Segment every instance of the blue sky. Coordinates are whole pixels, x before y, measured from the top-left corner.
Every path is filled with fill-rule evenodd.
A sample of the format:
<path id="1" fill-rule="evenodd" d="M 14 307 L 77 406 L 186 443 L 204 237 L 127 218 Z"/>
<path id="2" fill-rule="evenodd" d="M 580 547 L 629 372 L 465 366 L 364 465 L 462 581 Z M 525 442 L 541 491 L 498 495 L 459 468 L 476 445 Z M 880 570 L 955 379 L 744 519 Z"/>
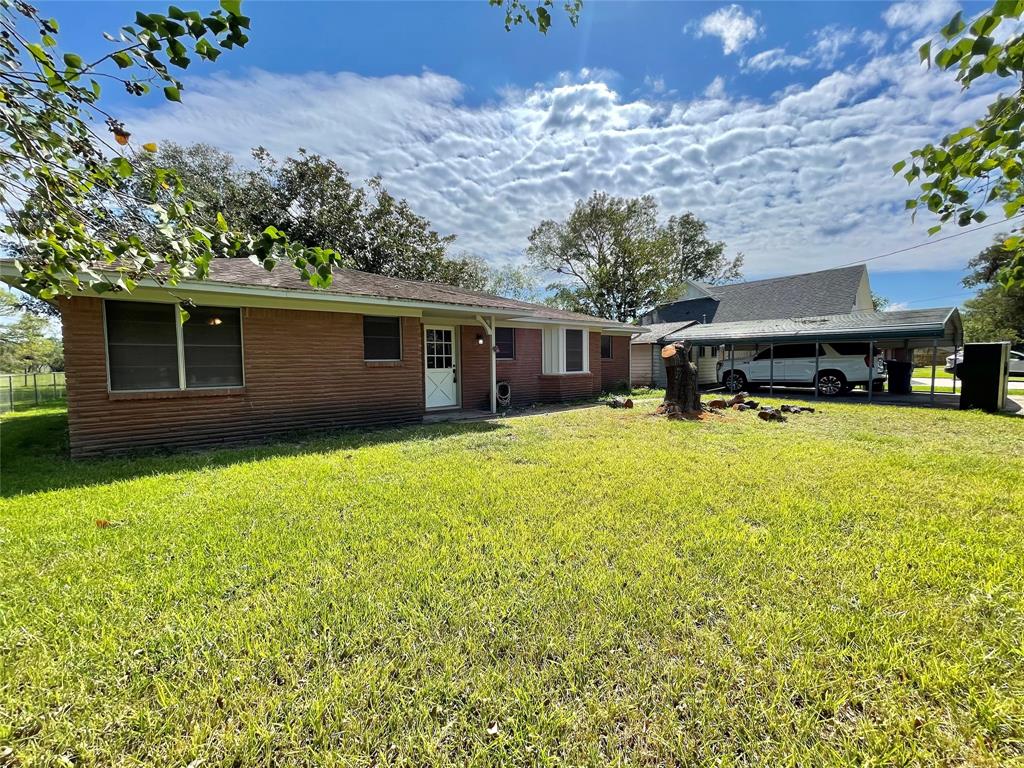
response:
<path id="1" fill-rule="evenodd" d="M 935 139 L 979 115 L 992 92 L 961 94 L 949 74 L 925 70 L 913 51 L 960 7 L 969 15 L 985 6 L 952 2 L 748 3 L 588 2 L 575 30 L 559 11 L 546 38 L 528 27 L 505 33 L 501 13 L 481 0 L 466 2 L 250 2 L 242 6 L 252 19 L 251 43 L 186 73 L 183 106 L 111 92 L 107 105 L 119 111 L 138 140 L 208 141 L 244 158 L 255 144 L 285 155 L 302 146 L 334 157 L 360 179 L 376 173 L 443 231 L 458 234 L 456 247 L 498 263 L 519 260 L 531 227 L 543 217 L 564 217 L 575 200 L 598 188 L 620 195 L 655 194 L 665 215 L 691 209 L 710 223 L 713 235 L 745 255 L 750 279 L 835 266 L 926 241 L 928 221 L 911 222 L 901 208 L 908 189 L 887 170 L 911 148 Z M 956 303 L 968 295 L 959 284 L 963 264 L 999 230 L 993 228 L 869 264 L 876 291 L 911 307 Z M 140 3 L 46 3 L 41 8 L 62 22 L 61 47 L 87 54 L 107 50 L 101 34 L 130 21 Z"/>

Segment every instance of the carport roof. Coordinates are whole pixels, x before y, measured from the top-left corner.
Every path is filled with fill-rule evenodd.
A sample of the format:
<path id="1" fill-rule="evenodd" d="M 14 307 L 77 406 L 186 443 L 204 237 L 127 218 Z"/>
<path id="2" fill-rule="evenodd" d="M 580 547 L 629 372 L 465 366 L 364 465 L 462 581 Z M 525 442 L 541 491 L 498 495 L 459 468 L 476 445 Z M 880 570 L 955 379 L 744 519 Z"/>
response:
<path id="1" fill-rule="evenodd" d="M 959 339 L 962 330 L 957 308 L 934 308 L 885 312 L 874 311 L 812 317 L 720 323 L 700 324 L 677 330 L 663 337 L 665 342 L 686 341 L 702 345 L 752 343 L 779 343 L 814 339 L 829 340 L 934 339 L 947 340 L 951 343 Z"/>

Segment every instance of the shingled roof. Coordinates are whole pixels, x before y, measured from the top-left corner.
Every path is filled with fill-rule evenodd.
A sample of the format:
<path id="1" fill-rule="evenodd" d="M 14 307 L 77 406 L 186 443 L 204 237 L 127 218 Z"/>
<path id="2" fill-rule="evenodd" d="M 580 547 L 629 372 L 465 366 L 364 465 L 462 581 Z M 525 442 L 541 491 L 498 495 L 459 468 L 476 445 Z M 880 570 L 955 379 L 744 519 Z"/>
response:
<path id="1" fill-rule="evenodd" d="M 269 271 L 246 259 L 216 259 L 211 263 L 209 278 L 196 286 L 224 285 L 321 295 L 325 293 L 348 297 L 364 297 L 422 304 L 441 304 L 464 307 L 478 308 L 483 312 L 499 312 L 506 315 L 514 314 L 529 318 L 566 322 L 599 323 L 608 329 L 638 330 L 635 326 L 589 315 L 565 311 L 543 305 L 520 301 L 483 292 L 436 283 L 388 277 L 349 269 L 334 268 L 332 285 L 324 289 L 313 289 L 302 277 L 299 271 L 287 265 L 280 265 Z"/>
<path id="2" fill-rule="evenodd" d="M 711 296 L 679 301 L 659 306 L 645 318 L 648 324 L 693 320 L 703 323 L 715 323 L 805 317 L 849 313 L 855 308 L 859 286 L 866 271 L 865 265 L 854 266 L 753 281 L 711 286 L 701 285 Z"/>

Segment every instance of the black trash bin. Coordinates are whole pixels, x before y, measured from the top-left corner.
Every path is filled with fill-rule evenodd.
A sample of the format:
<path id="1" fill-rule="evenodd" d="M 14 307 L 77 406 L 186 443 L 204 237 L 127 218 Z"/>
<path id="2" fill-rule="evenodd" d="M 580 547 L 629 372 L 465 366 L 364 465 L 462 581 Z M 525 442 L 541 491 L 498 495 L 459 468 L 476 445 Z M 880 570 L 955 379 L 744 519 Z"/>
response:
<path id="1" fill-rule="evenodd" d="M 912 393 L 912 381 L 913 363 L 906 361 L 887 360 L 886 365 L 888 376 L 888 389 L 889 393 L 894 394 L 906 395 Z"/>

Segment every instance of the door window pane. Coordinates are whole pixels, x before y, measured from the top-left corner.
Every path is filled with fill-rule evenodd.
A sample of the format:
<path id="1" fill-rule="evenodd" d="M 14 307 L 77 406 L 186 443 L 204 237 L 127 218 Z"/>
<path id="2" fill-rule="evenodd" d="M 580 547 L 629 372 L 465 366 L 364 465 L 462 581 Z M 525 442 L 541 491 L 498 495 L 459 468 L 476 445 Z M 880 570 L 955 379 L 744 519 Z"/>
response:
<path id="1" fill-rule="evenodd" d="M 106 301 L 105 306 L 110 390 L 117 391 L 175 389 L 179 388 L 176 321 L 175 306 L 171 304 L 113 301 Z"/>
<path id="2" fill-rule="evenodd" d="M 235 308 L 199 307 L 189 310 L 190 317 L 182 326 L 184 349 L 186 388 L 239 386 L 243 385 L 242 360 L 241 325 L 240 309 Z"/>
<path id="3" fill-rule="evenodd" d="M 386 317 L 364 316 L 363 320 L 364 348 L 364 360 L 401 360 L 401 342 L 400 317 Z"/>
<path id="4" fill-rule="evenodd" d="M 426 364 L 427 369 L 452 369 L 454 360 L 454 343 L 452 329 L 427 329 L 425 346 Z"/>
<path id="5" fill-rule="evenodd" d="M 566 368 L 566 372 L 578 372 L 583 371 L 583 331 L 576 329 L 565 329 L 565 340 L 566 348 L 565 352 Z"/>

